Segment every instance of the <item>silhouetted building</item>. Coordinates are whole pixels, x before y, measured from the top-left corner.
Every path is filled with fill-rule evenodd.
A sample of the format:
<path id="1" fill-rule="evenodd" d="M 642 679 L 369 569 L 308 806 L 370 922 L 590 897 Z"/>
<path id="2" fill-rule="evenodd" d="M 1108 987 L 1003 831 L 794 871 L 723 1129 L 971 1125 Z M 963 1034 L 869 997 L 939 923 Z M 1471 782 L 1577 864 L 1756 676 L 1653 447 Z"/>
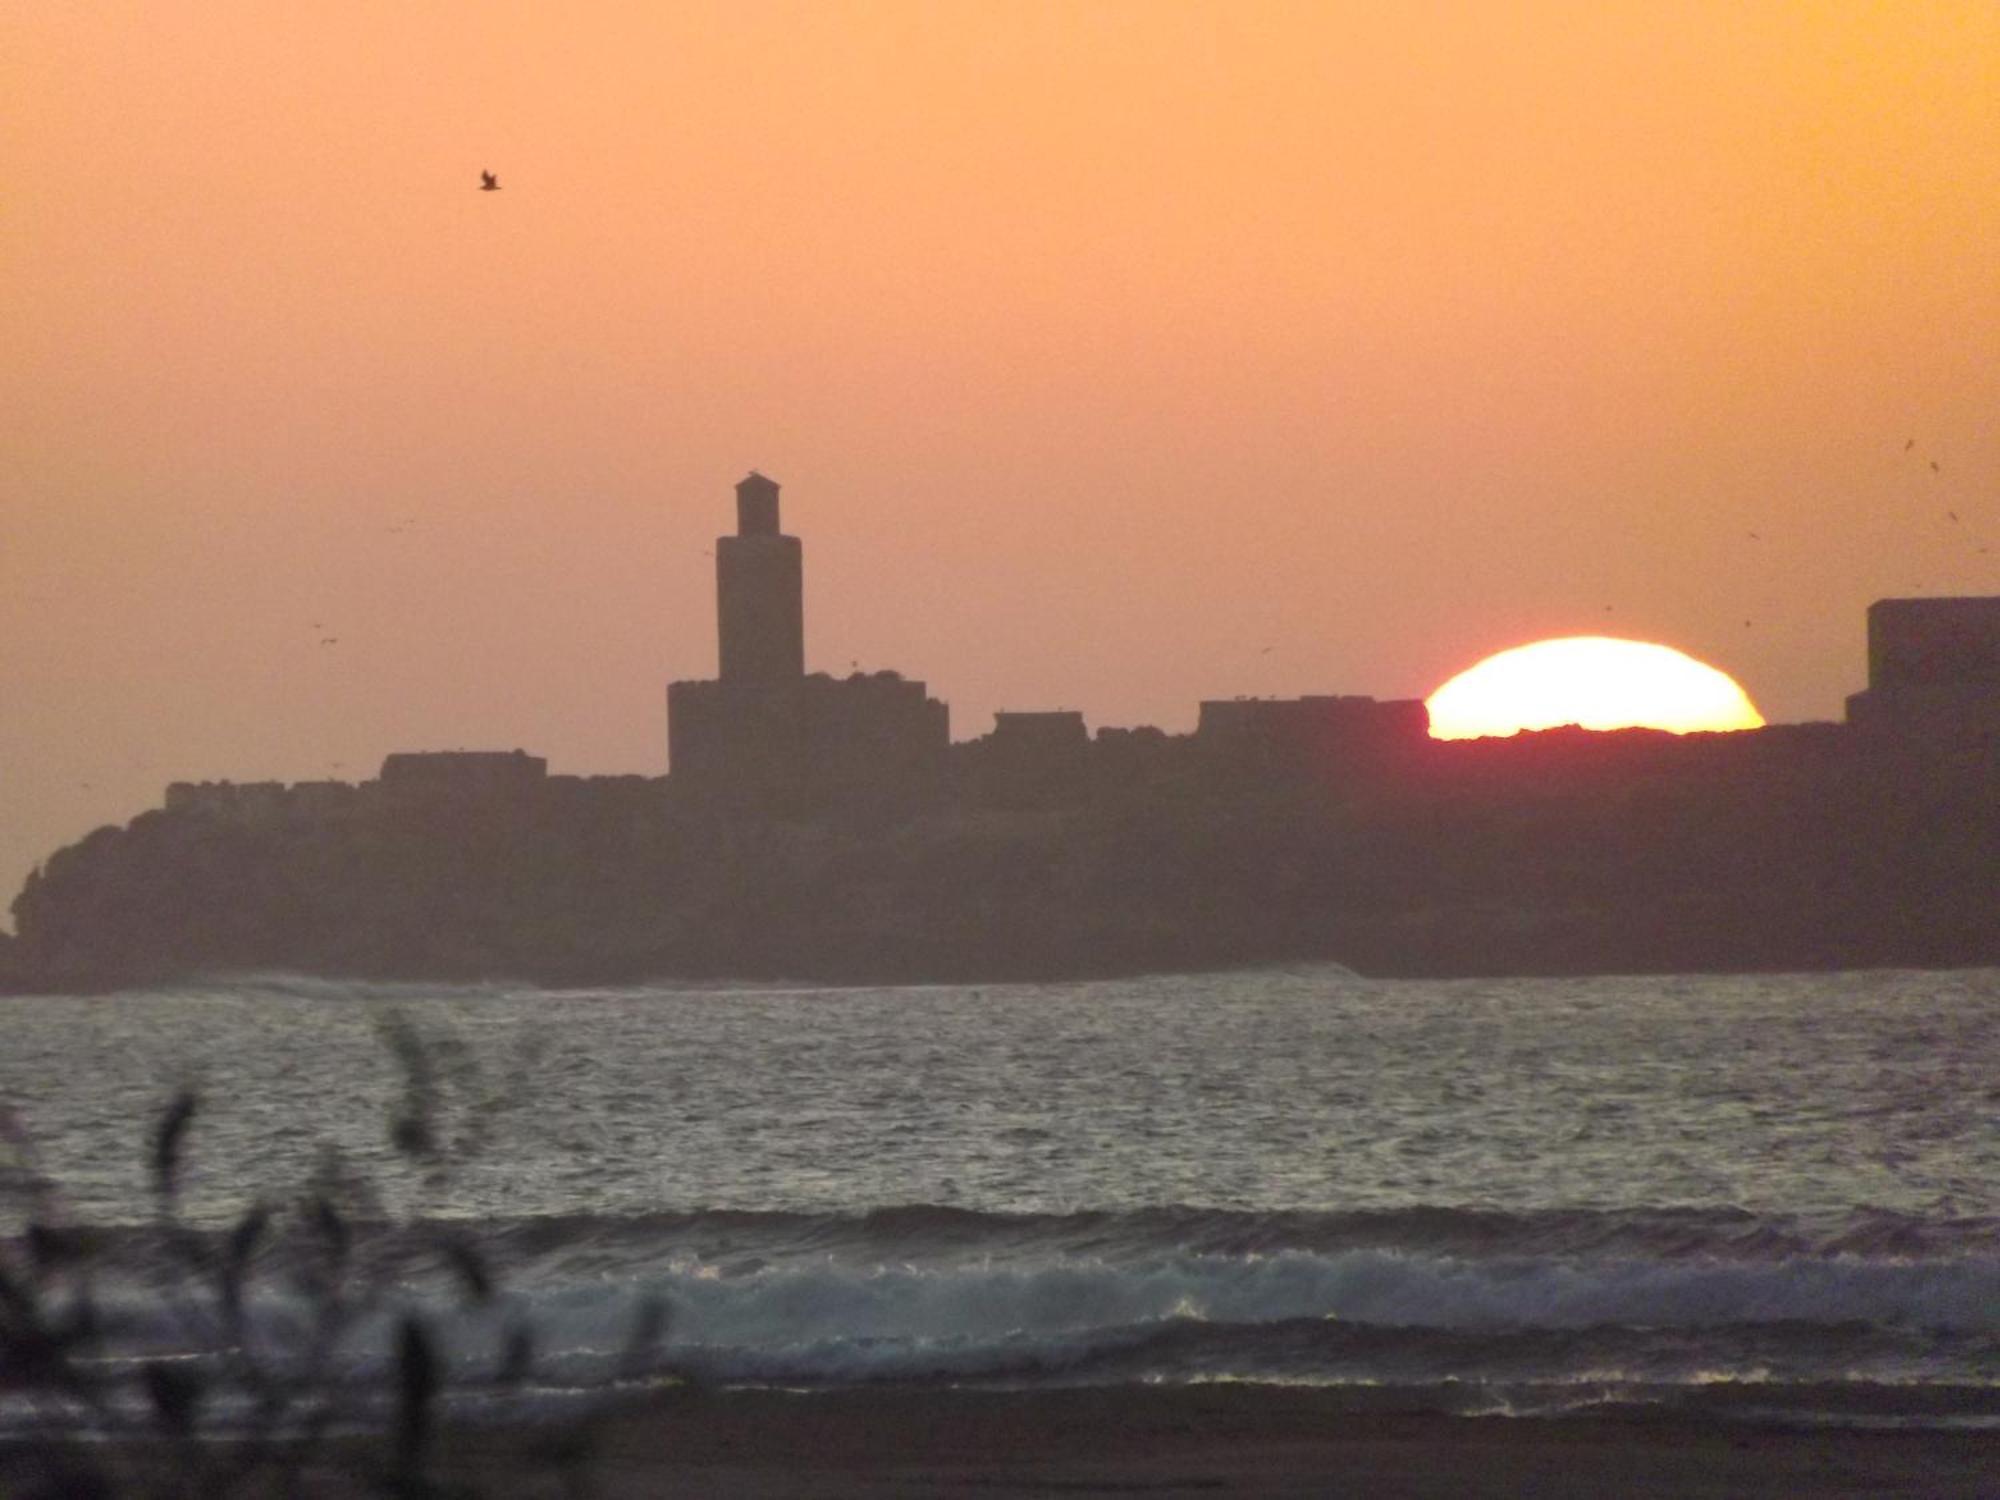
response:
<path id="1" fill-rule="evenodd" d="M 277 782 L 173 782 L 165 789 L 164 808 L 171 813 L 248 827 L 273 826 L 289 821 L 334 821 L 353 811 L 363 798 L 360 789 L 349 783 L 330 780 L 312 780 L 289 784 Z"/>
<path id="2" fill-rule="evenodd" d="M 1364 696 L 1311 695 L 1292 700 L 1253 698 L 1201 701 L 1195 739 L 1199 749 L 1213 761 L 1272 770 L 1331 770 L 1381 764 L 1418 751 L 1429 744 L 1429 712 L 1423 700 L 1378 700 Z"/>
<path id="3" fill-rule="evenodd" d="M 1086 790 L 1085 777 L 1092 747 L 1082 712 L 1072 710 L 996 712 L 992 733 L 957 749 L 976 800 L 991 805 L 1018 807 L 1044 806 L 1074 800 Z"/>
<path id="4" fill-rule="evenodd" d="M 781 531 L 778 484 L 754 471 L 736 486 L 738 532 L 717 541 L 718 678 L 670 683 L 668 690 L 669 763 L 674 784 L 709 791 L 762 793 L 926 784 L 941 770 L 949 743 L 948 708 L 927 695 L 925 684 L 885 671 L 838 678 L 803 671 L 802 546 Z"/>
<path id="5" fill-rule="evenodd" d="M 1088 745 L 1089 739 L 1083 713 L 1072 710 L 996 712 L 991 739 L 995 749 L 1031 758 L 1053 754 L 1078 754 Z"/>
<path id="6" fill-rule="evenodd" d="M 272 781 L 248 782 L 172 782 L 165 790 L 164 806 L 166 811 L 247 825 L 275 823 L 288 812 L 290 790 L 284 783 Z"/>
<path id="7" fill-rule="evenodd" d="M 782 684 L 686 681 L 669 685 L 671 779 L 678 785 L 757 792 L 926 782 L 941 769 L 949 740 L 948 708 L 927 695 L 925 684 L 886 671 L 840 679 L 816 673 Z"/>
<path id="8" fill-rule="evenodd" d="M 467 796 L 513 795 L 531 790 L 545 781 L 547 760 L 518 749 L 511 751 L 398 752 L 388 755 L 381 766 L 380 779 L 383 790 L 423 795 Z"/>
<path id="9" fill-rule="evenodd" d="M 1891 598 L 1872 603 L 1867 614 L 1869 687 L 1847 699 L 1847 722 L 1866 733 L 1944 744 L 2000 737 L 2000 597 Z"/>

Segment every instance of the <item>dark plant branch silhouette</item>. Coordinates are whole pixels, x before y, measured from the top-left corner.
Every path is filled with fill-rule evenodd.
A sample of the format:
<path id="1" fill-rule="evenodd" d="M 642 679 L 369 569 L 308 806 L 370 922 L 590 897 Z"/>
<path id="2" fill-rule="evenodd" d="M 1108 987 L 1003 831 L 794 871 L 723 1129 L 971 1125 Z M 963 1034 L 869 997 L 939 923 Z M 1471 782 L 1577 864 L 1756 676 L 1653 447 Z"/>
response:
<path id="1" fill-rule="evenodd" d="M 439 1476 L 453 1370 L 440 1344 L 437 1319 L 444 1311 L 494 1308 L 502 1279 L 470 1233 L 389 1216 L 372 1182 L 327 1146 L 317 1169 L 282 1201 L 255 1200 L 224 1230 L 197 1227 L 185 1213 L 183 1183 L 206 1104 L 194 1089 L 180 1088 L 153 1121 L 145 1143 L 153 1216 L 146 1230 L 113 1233 L 72 1221 L 58 1187 L 38 1172 L 32 1142 L 0 1108 L 0 1130 L 25 1170 L 26 1225 L 0 1243 L 0 1414 L 15 1411 L 0 1443 L 0 1495 L 27 1500 L 89 1500 L 93 1497 L 220 1500 L 239 1495 L 302 1496 L 329 1479 L 349 1491 L 434 1500 L 480 1495 L 476 1485 Z M 471 1070 L 464 1050 L 427 1036 L 404 1016 L 388 1015 L 379 1027 L 402 1083 L 386 1129 L 392 1149 L 433 1187 L 489 1140 L 492 1101 L 454 1098 L 450 1080 Z M 588 1456 L 606 1407 L 600 1402 L 546 1432 L 528 1450 L 571 1495 L 588 1493 Z M 499 1397 L 498 1416 L 520 1416 L 517 1398 L 535 1371 L 537 1342 L 532 1324 L 518 1315 L 502 1329 L 497 1361 L 478 1385 Z M 172 1328 L 175 1352 L 136 1357 L 120 1341 L 133 1320 L 108 1308 L 107 1290 L 138 1261 L 143 1313 Z M 626 1379 L 655 1368 L 668 1317 L 664 1303 L 641 1302 L 618 1371 Z M 390 1357 L 380 1382 L 357 1380 L 342 1364 L 386 1328 Z M 453 1290 L 444 1303 L 412 1298 L 409 1281 L 429 1270 Z M 304 1315 L 282 1318 L 280 1294 Z"/>

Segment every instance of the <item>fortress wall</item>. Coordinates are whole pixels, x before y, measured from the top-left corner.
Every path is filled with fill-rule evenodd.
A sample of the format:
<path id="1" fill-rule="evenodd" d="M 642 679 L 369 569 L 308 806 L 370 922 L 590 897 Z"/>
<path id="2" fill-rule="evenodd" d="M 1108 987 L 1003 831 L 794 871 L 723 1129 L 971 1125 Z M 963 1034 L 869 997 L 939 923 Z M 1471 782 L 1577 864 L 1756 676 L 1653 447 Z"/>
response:
<path id="1" fill-rule="evenodd" d="M 942 770 L 949 743 L 948 708 L 928 695 L 924 683 L 887 673 L 836 679 L 818 673 L 789 684 L 690 680 L 669 685 L 670 776 L 680 787 L 745 792 L 929 782 Z"/>

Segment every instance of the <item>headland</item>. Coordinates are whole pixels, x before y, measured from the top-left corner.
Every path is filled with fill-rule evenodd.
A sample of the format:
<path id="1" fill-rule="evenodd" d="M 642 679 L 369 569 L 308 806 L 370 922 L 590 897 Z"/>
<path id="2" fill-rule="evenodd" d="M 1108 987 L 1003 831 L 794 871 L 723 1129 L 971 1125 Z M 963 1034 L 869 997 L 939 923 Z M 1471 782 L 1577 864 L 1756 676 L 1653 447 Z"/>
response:
<path id="1" fill-rule="evenodd" d="M 0 990 L 108 988 L 231 972 L 288 971 L 351 977 L 586 984 L 665 978 L 789 978 L 841 982 L 1035 979 L 1334 959 L 1371 975 L 1481 975 L 2000 964 L 2000 597 L 1879 600 L 1869 611 L 1868 685 L 1848 700 L 1846 721 L 1711 734 L 1559 729 L 1486 740 L 1434 741 L 1423 703 L 1344 695 L 1204 701 L 1193 733 L 1088 726 L 1081 712 L 1002 712 L 986 736 L 953 744 L 947 706 L 901 674 L 806 672 L 800 541 L 781 530 L 777 484 L 755 472 L 737 486 L 737 530 L 717 544 L 718 677 L 669 685 L 667 772 L 657 777 L 555 777 L 526 750 L 391 753 L 368 782 L 175 783 L 159 807 L 51 854 L 12 903 L 18 937 L 0 940 Z"/>

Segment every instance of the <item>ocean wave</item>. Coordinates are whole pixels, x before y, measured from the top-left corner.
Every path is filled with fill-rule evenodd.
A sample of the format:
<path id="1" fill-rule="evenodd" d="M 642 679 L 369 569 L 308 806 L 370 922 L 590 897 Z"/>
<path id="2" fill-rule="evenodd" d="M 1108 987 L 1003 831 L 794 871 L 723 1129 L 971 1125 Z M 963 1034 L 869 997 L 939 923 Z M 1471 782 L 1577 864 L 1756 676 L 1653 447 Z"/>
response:
<path id="1" fill-rule="evenodd" d="M 740 1214 L 512 1221 L 475 1236 L 502 1292 L 493 1305 L 443 1319 L 461 1364 L 476 1368 L 510 1325 L 532 1325 L 550 1369 L 582 1382 L 603 1377 L 644 1299 L 671 1309 L 670 1337 L 659 1356 L 721 1380 L 820 1381 L 918 1378 L 1133 1378 L 1550 1379 L 1610 1368 L 1628 1379 L 1691 1380 L 1701 1373 L 1775 1371 L 1784 1378 L 1966 1379 L 2000 1366 L 2000 1257 L 1987 1237 L 1929 1233 L 1930 1254 L 1861 1254 L 1837 1233 L 1810 1254 L 1793 1249 L 1799 1227 L 1749 1234 L 1733 1215 L 1675 1216 L 1671 1234 L 1627 1223 L 1622 1235 L 1457 1224 L 1451 1211 L 1313 1221 L 1302 1234 L 1299 1216 L 1153 1215 L 994 1216 L 915 1208 L 860 1216 Z M 115 1341 L 128 1352 L 164 1352 L 186 1343 L 186 1317 L 159 1302 L 157 1247 L 130 1240 L 107 1255 L 100 1290 Z M 452 1307 L 458 1292 L 430 1225 L 366 1231 L 359 1245 L 393 1306 Z M 310 1322 L 306 1309 L 283 1295 L 288 1266 L 276 1255 L 256 1265 L 255 1336 L 279 1350 Z M 350 1356 L 365 1366 L 378 1346 L 388 1311 L 350 1340 Z M 1727 1232 L 1703 1240 L 1695 1223 Z"/>
<path id="2" fill-rule="evenodd" d="M 1872 1208 L 1826 1216 L 1762 1215 L 1735 1209 L 1554 1210 L 1514 1212 L 1474 1207 L 1419 1207 L 1383 1210 L 1254 1212 L 1184 1206 L 1046 1214 L 983 1212 L 938 1205 L 901 1205 L 852 1214 L 721 1209 L 633 1214 L 555 1214 L 475 1221 L 433 1220 L 437 1227 L 476 1234 L 498 1256 L 526 1265 L 545 1259 L 601 1257 L 604 1269 L 651 1259 L 663 1245 L 705 1253 L 820 1254 L 886 1258 L 998 1253 L 1129 1257 L 1164 1251 L 1238 1255 L 1373 1248 L 1474 1257 L 1506 1256 L 1710 1258 L 1746 1262 L 1841 1256 L 1919 1260 L 2000 1254 L 2000 1219 L 1992 1216 L 1919 1216 Z M 145 1229 L 114 1232 L 143 1239 Z"/>
<path id="3" fill-rule="evenodd" d="M 850 1275 L 913 1266 L 934 1274 L 1005 1267 L 1028 1276 L 1092 1268 L 1115 1284 L 1155 1276 L 1163 1265 L 1197 1268 L 1205 1277 L 1270 1282 L 1318 1276 L 1319 1294 L 1389 1298 L 1413 1322 L 1617 1315 L 1629 1305 L 1692 1318 L 1755 1306 L 1783 1318 L 1817 1306 L 1833 1320 L 1894 1314 L 1926 1299 L 1952 1318 L 2000 1319 L 2000 1300 L 1977 1309 L 2000 1262 L 2000 1220 L 1990 1217 L 1921 1217 L 1876 1209 L 1816 1217 L 1758 1215 L 1743 1210 L 1670 1208 L 1517 1212 L 1461 1207 L 1319 1212 L 1254 1212 L 1188 1207 L 1055 1214 L 989 1213 L 935 1205 L 906 1205 L 853 1214 L 716 1210 L 625 1215 L 545 1215 L 491 1220 L 437 1219 L 354 1226 L 364 1237 L 422 1261 L 424 1247 L 444 1240 L 474 1245 L 493 1271 L 524 1287 L 646 1275 L 697 1261 L 726 1279 L 793 1265 Z M 218 1243 L 221 1231 L 203 1235 L 142 1225 L 99 1229 L 89 1237 L 102 1264 L 135 1272 L 169 1267 L 195 1243 Z"/>
<path id="4" fill-rule="evenodd" d="M 631 1215 L 559 1215 L 501 1219 L 468 1226 L 503 1264 L 598 1273 L 651 1264 L 663 1250 L 725 1259 L 824 1256 L 865 1263 L 967 1258 L 1134 1260 L 1164 1254 L 1239 1257 L 1374 1250 L 1475 1260 L 1527 1257 L 1551 1260 L 1639 1259 L 1765 1263 L 1841 1258 L 1915 1263 L 2000 1257 L 2000 1217 L 1922 1216 L 1870 1209 L 1817 1217 L 1760 1215 L 1737 1209 L 1660 1208 L 1513 1212 L 1475 1207 L 1418 1207 L 1380 1210 L 1254 1212 L 1183 1206 L 1054 1214 L 982 1212 L 938 1205 L 902 1205 L 853 1214 L 719 1210 Z"/>
<path id="5" fill-rule="evenodd" d="M 533 1331 L 535 1389 L 551 1402 L 681 1376 L 728 1385 L 830 1386 L 914 1380 L 1004 1386 L 1233 1380 L 1324 1384 L 1426 1409 L 1538 1413 L 1729 1399 L 1731 1410 L 1823 1419 L 1865 1386 L 1873 1418 L 2000 1422 L 2000 1253 L 1990 1223 L 1863 1214 L 1823 1222 L 1682 1209 L 1514 1214 L 1447 1208 L 1356 1214 L 1249 1214 L 1203 1208 L 1006 1216 L 913 1205 L 858 1215 L 725 1212 L 357 1226 L 352 1252 L 379 1292 L 316 1373 L 368 1401 L 391 1382 L 398 1320 L 417 1309 L 431 1326 L 457 1391 L 485 1400 L 516 1330 Z M 89 1271 L 108 1361 L 227 1357 L 198 1313 L 215 1242 L 154 1229 L 116 1232 L 98 1242 Z M 302 1257 L 279 1231 L 255 1261 L 241 1337 L 264 1368 L 283 1369 L 313 1343 L 315 1305 L 296 1291 Z M 447 1236 L 486 1258 L 498 1291 L 475 1300 L 438 1251 Z M 631 1338 L 649 1305 L 668 1310 L 663 1338 L 638 1347 Z"/>
<path id="6" fill-rule="evenodd" d="M 1010 1385 L 1246 1380 L 1405 1388 L 1451 1384 L 1466 1392 L 1529 1385 L 1627 1393 L 1748 1385 L 1779 1387 L 1871 1383 L 1920 1393 L 1935 1386 L 1978 1391 L 2000 1413 L 2000 1335 L 1934 1326 L 1795 1319 L 1666 1324 L 1516 1324 L 1458 1327 L 1282 1312 L 1286 1298 L 1268 1298 L 1230 1311 L 1160 1287 L 1109 1291 L 1083 1273 L 1053 1278 L 938 1278 L 905 1271 L 852 1280 L 787 1274 L 725 1281 L 695 1268 L 646 1283 L 578 1286 L 427 1315 L 455 1382 L 475 1389 L 500 1370 L 510 1329 L 533 1328 L 539 1384 L 582 1391 L 672 1374 L 723 1384 L 818 1386 L 918 1380 Z M 393 1300 L 353 1326 L 335 1353 L 328 1373 L 356 1386 L 380 1383 L 392 1372 L 399 1307 Z M 150 1303 L 106 1308 L 114 1359 L 142 1359 L 178 1351 L 188 1332 L 184 1316 Z M 310 1309 L 268 1297 L 251 1307 L 250 1340 L 266 1368 L 277 1368 L 310 1338 Z M 642 1304 L 655 1298 L 672 1310 L 664 1338 L 639 1350 L 630 1341 Z"/>

